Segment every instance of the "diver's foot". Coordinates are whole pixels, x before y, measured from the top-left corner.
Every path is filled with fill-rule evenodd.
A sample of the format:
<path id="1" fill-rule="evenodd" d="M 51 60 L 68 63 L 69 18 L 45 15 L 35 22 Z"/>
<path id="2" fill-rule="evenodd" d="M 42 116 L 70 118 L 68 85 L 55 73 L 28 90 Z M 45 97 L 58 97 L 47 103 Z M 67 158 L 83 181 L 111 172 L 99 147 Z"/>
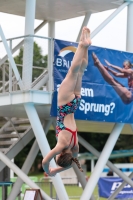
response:
<path id="1" fill-rule="evenodd" d="M 94 61 L 94 65 L 98 67 L 100 64 L 101 66 L 101 62 L 100 61 L 94 52 L 92 53 L 92 57 Z"/>
<path id="2" fill-rule="evenodd" d="M 90 31 L 87 27 L 83 27 L 80 39 L 79 43 L 84 47 L 87 47 L 91 45 L 90 32 Z"/>

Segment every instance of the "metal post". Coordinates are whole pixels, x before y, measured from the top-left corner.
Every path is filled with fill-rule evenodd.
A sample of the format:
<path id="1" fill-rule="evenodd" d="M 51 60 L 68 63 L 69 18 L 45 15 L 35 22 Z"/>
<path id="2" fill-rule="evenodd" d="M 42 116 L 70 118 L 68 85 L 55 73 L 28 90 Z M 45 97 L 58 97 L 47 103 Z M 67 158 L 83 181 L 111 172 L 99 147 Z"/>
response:
<path id="1" fill-rule="evenodd" d="M 9 92 L 13 91 L 12 90 L 12 68 L 10 62 L 9 64 Z M 10 40 L 10 49 L 12 53 L 12 40 Z"/>
<path id="2" fill-rule="evenodd" d="M 127 35 L 126 44 L 127 42 L 126 46 L 126 50 L 130 52 L 133 52 L 133 27 L 132 23 L 133 15 L 133 2 L 128 5 L 127 16 Z"/>
<path id="3" fill-rule="evenodd" d="M 114 199 L 117 195 L 124 187 L 127 183 L 128 182 L 122 182 L 122 184 L 118 187 L 120 188 L 117 188 L 114 192 L 108 199 L 109 200 L 114 200 Z M 130 180 L 131 179 L 133 178 L 133 171 L 129 176 Z"/>
<path id="4" fill-rule="evenodd" d="M 3 185 L 2 188 L 2 200 L 5 200 L 6 198 L 6 194 L 5 185 Z"/>
<path id="5" fill-rule="evenodd" d="M 29 174 L 28 173 L 36 157 L 39 150 L 39 147 L 37 142 L 36 139 L 26 159 L 24 164 L 23 165 L 22 170 L 25 174 Z M 13 187 L 9 196 L 7 200 L 11 200 L 16 198 L 20 191 L 20 189 L 23 183 L 23 181 L 18 177 Z M 52 122 L 51 120 L 49 121 L 51 122 L 50 124 L 48 120 L 48 122 L 45 126 L 45 129 L 47 135 L 48 130 Z"/>
<path id="6" fill-rule="evenodd" d="M 76 165 L 75 164 L 75 163 L 72 165 L 75 172 L 79 181 L 80 182 L 83 189 L 85 188 L 87 182 L 85 178 L 85 175 L 81 172 L 80 171 Z"/>
<path id="7" fill-rule="evenodd" d="M 132 34 L 133 36 L 133 30 L 132 21 L 131 21 L 133 17 L 133 3 L 131 3 L 128 5 L 127 16 L 127 36 L 126 43 L 127 41 L 126 46 L 126 50 L 130 52 L 133 52 L 133 39 Z M 118 189 L 116 189 L 114 193 L 110 196 L 108 200 L 113 200 L 117 195 L 123 188 L 127 183 L 128 182 L 123 182 Z M 131 173 L 129 177 L 130 179 L 133 178 L 133 173 Z M 133 128 L 133 125 L 130 126 Z"/>
<path id="8" fill-rule="evenodd" d="M 38 187 L 39 186 L 35 184 L 28 176 L 13 163 L 12 164 L 11 160 L 7 157 L 0 151 L 0 159 L 10 168 L 21 178 L 24 182 L 32 188 L 35 189 L 40 189 L 41 193 L 43 198 L 47 200 L 52 200 L 45 192 Z"/>
<path id="9" fill-rule="evenodd" d="M 88 181 L 88 182 L 83 193 L 81 197 L 81 200 L 86 200 L 90 199 L 90 198 L 97 183 L 101 173 L 108 159 L 115 144 L 123 128 L 124 124 L 116 124 L 106 143 L 100 156 L 98 162 L 97 160 L 97 164 L 96 164 L 92 174 Z"/>
<path id="10" fill-rule="evenodd" d="M 82 29 L 84 26 L 88 26 L 87 25 L 91 15 L 91 14 L 90 10 L 88 13 L 86 13 L 85 17 L 79 32 L 76 42 L 80 42 L 79 41 L 81 35 Z"/>
<path id="11" fill-rule="evenodd" d="M 106 165 L 120 177 L 129 184 L 133 187 L 133 181 L 128 177 L 120 170 L 114 165 L 109 161 L 108 160 Z M 79 143 L 81 144 L 89 151 L 97 157 L 100 157 L 100 153 L 92 146 L 87 142 L 79 135 L 78 134 Z"/>
<path id="12" fill-rule="evenodd" d="M 94 168 L 94 159 L 92 157 L 91 162 L 91 172 L 93 172 Z"/>
<path id="13" fill-rule="evenodd" d="M 18 44 L 12 49 L 12 53 L 14 53 L 23 45 L 24 41 L 23 39 L 19 44 Z M 36 32 L 38 31 L 48 22 L 44 20 L 34 31 L 34 33 L 38 33 Z M 6 54 L 0 61 L 0 65 L 2 65 L 8 58 L 8 57 Z"/>
<path id="14" fill-rule="evenodd" d="M 50 197 L 53 198 L 53 185 L 52 181 L 49 181 L 50 187 Z"/>
<path id="15" fill-rule="evenodd" d="M 104 28 L 111 20 L 125 8 L 129 3 L 130 2 L 126 2 L 124 3 L 112 13 L 109 17 L 96 28 L 91 34 L 91 38 L 92 38 Z"/>
<path id="16" fill-rule="evenodd" d="M 49 22 L 48 25 L 48 37 L 52 37 L 51 38 L 51 40 L 48 40 L 48 71 L 49 77 L 48 86 L 48 90 L 51 94 L 53 90 L 53 40 L 52 38 L 56 37 L 55 36 L 55 22 Z"/>
<path id="17" fill-rule="evenodd" d="M 2 72 L 2 76 L 3 88 L 3 92 L 5 92 L 5 64 L 3 64 Z"/>
<path id="18" fill-rule="evenodd" d="M 6 51 L 11 65 L 14 71 L 14 73 L 18 82 L 19 86 L 21 90 L 23 89 L 23 85 L 22 81 L 20 77 L 20 75 L 17 68 L 13 58 L 11 52 L 9 48 L 6 40 L 3 32 L 1 26 L 0 27 L 0 35 L 1 37 Z"/>
<path id="19" fill-rule="evenodd" d="M 29 119 L 35 135 L 37 141 L 43 156 L 44 157 L 49 153 L 50 149 L 47 139 L 44 133 L 44 131 L 40 122 L 40 120 L 38 116 L 35 108 L 33 104 L 34 103 L 28 103 L 24 105 L 25 108 Z M 68 200 L 68 197 L 64 186 L 62 182 L 61 178 L 59 174 L 55 174 L 57 175 L 55 177 L 51 177 L 55 188 L 57 193 L 60 200 Z M 56 165 L 54 159 L 52 159 L 50 163 L 50 164 L 52 167 L 56 167 Z M 63 192 L 60 192 L 61 191 Z"/>
<path id="20" fill-rule="evenodd" d="M 23 63 L 23 69 L 22 78 L 25 90 L 31 88 L 32 79 L 32 75 L 33 57 L 33 37 L 26 37 L 24 41 L 24 46 Z M 33 35 L 34 33 L 34 24 L 35 14 L 36 0 L 26 0 L 26 8 L 25 17 L 25 35 L 29 35 L 29 34 Z"/>

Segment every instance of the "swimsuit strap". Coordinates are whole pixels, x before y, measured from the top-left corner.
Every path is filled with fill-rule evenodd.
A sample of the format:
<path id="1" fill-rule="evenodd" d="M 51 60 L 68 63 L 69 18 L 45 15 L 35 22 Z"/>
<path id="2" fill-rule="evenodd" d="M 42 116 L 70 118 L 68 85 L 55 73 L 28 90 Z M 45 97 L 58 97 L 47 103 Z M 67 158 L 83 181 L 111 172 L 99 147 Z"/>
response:
<path id="1" fill-rule="evenodd" d="M 76 131 L 72 131 L 72 130 L 66 127 L 65 130 L 66 130 L 72 133 L 72 135 L 69 146 L 70 146 L 71 143 L 73 138 L 74 138 L 74 143 L 72 149 L 76 144 L 76 137 L 77 129 Z"/>
<path id="2" fill-rule="evenodd" d="M 65 130 L 66 130 L 72 133 L 72 134 L 69 146 L 70 146 L 71 143 L 73 138 L 74 138 L 74 143 L 72 149 L 76 144 L 76 138 L 77 128 L 76 131 L 72 131 L 72 130 L 66 127 Z M 56 137 L 58 137 L 59 133 L 58 134 L 57 132 Z"/>

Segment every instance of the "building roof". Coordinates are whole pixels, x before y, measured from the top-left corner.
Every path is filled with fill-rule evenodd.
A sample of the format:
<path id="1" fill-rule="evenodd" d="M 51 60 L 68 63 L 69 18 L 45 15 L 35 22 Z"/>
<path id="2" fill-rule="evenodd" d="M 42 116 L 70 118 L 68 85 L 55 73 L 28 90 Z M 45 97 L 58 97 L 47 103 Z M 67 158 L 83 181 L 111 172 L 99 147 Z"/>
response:
<path id="1" fill-rule="evenodd" d="M 88 12 L 94 13 L 117 8 L 118 7 L 125 1 L 121 0 L 36 0 L 36 14 L 35 18 L 40 20 L 57 21 L 64 20 L 81 16 L 83 16 Z M 25 16 L 25 12 L 26 0 L 1 0 L 0 3 L 0 12 L 17 15 L 21 16 Z"/>

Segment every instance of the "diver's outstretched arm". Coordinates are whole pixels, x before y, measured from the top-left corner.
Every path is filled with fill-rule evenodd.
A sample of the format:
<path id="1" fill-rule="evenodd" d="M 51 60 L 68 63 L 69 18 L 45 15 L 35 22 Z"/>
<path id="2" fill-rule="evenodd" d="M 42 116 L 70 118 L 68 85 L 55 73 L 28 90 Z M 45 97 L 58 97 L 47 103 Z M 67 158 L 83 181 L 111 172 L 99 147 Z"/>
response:
<path id="1" fill-rule="evenodd" d="M 110 68 L 108 68 L 108 72 L 109 71 L 116 76 L 119 77 L 126 77 L 128 75 L 132 75 L 133 74 L 133 70 L 129 68 L 129 69 L 122 68 L 117 66 L 113 65 L 106 60 L 105 59 L 106 64 L 110 67 L 111 67 L 116 70 L 120 72 L 120 75 L 118 72 L 117 75 L 115 75 L 115 72 L 114 74 Z M 122 76 L 122 74 L 123 74 L 123 75 Z"/>
<path id="2" fill-rule="evenodd" d="M 119 77 L 123 77 L 121 78 L 125 77 L 125 74 L 124 73 L 120 73 L 113 70 L 105 66 L 106 70 L 112 73 L 114 76 Z"/>
<path id="3" fill-rule="evenodd" d="M 64 148 L 64 146 L 60 144 L 56 143 L 58 144 L 54 147 L 56 148 L 54 148 L 43 158 L 42 162 L 42 166 L 45 172 L 48 174 L 50 173 L 49 168 L 49 164 L 51 160 L 55 157 L 56 157 L 56 155 L 60 154 Z"/>
<path id="4" fill-rule="evenodd" d="M 122 72 L 123 69 L 121 67 L 114 65 L 110 63 L 105 59 L 106 60 L 104 60 L 106 64 L 110 67 L 111 67 L 121 72 Z"/>
<path id="5" fill-rule="evenodd" d="M 49 173 L 45 173 L 50 176 L 55 176 L 56 174 L 66 170 L 72 167 L 72 165 L 68 166 L 70 167 L 64 167 L 66 168 L 62 167 L 59 166 L 55 168 L 49 168 Z"/>

